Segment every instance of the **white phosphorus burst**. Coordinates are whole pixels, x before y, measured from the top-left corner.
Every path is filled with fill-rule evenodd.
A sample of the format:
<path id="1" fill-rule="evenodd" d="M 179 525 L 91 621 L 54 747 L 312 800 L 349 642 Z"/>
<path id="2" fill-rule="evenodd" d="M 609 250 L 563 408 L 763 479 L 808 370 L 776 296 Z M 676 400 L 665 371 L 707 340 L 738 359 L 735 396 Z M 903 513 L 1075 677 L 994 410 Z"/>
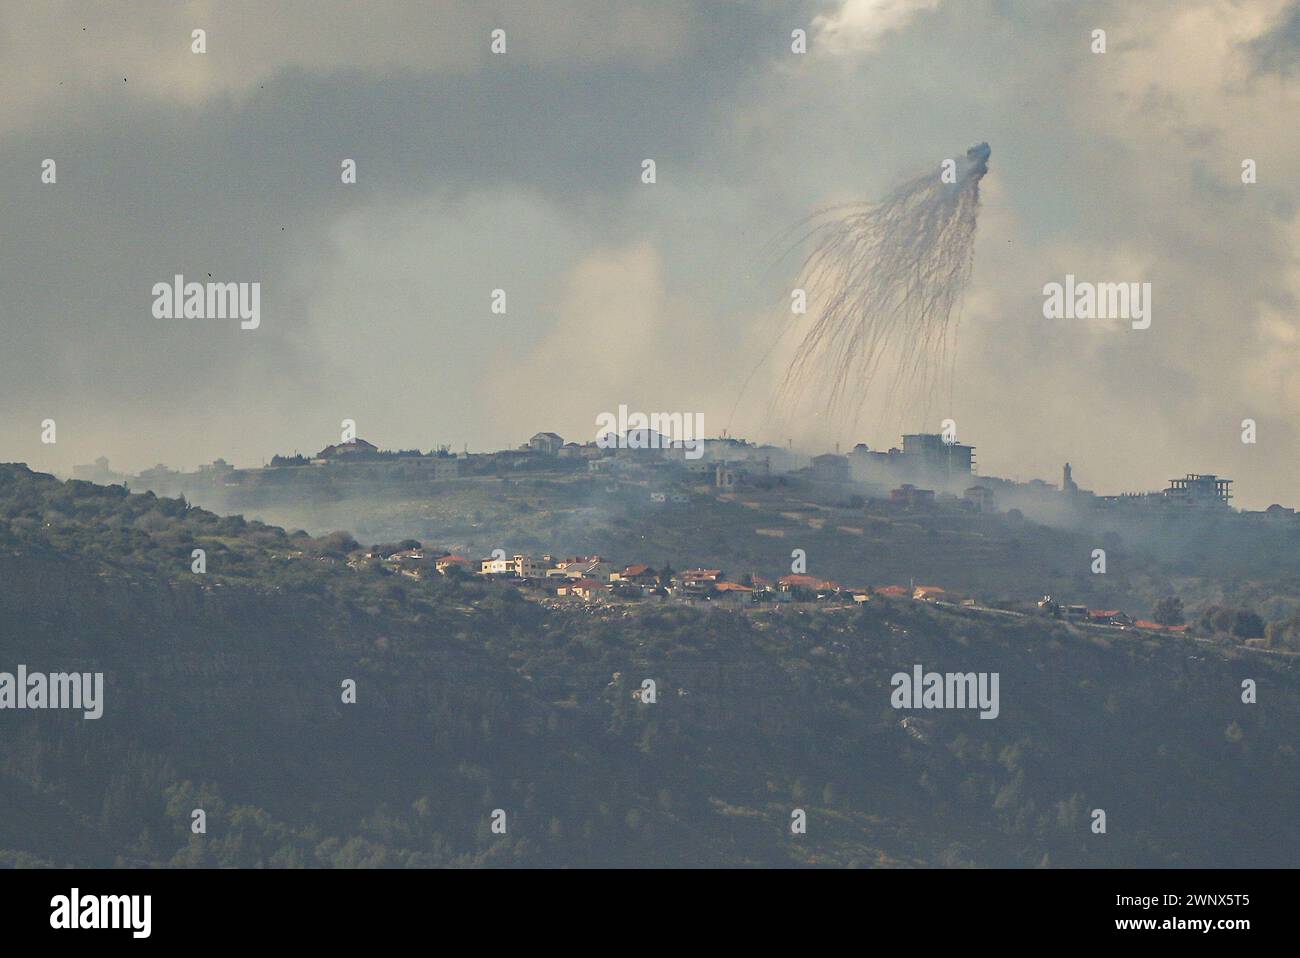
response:
<path id="1" fill-rule="evenodd" d="M 902 185 L 880 203 L 851 204 L 821 211 L 799 225 L 806 230 L 794 245 L 814 244 L 801 265 L 799 286 L 807 292 L 810 326 L 799 344 L 776 394 L 777 404 L 789 410 L 811 401 L 835 424 L 857 425 L 867 390 L 878 373 L 882 357 L 889 354 L 894 367 L 888 393 L 896 397 L 903 388 L 933 389 L 946 361 L 960 301 L 971 273 L 981 179 L 987 171 L 990 146 L 981 142 L 956 163 L 954 182 L 945 182 L 938 172 L 928 173 Z"/>

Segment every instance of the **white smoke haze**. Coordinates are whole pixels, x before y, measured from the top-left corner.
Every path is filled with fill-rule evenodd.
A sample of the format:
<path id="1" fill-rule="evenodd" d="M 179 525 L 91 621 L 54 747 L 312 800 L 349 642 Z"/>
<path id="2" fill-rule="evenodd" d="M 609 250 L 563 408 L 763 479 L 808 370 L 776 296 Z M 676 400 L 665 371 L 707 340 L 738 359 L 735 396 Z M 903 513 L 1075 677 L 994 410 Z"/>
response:
<path id="1" fill-rule="evenodd" d="M 0 457 L 64 472 L 103 453 L 121 470 L 228 459 L 243 465 L 334 441 L 345 414 L 381 446 L 515 445 L 542 428 L 582 438 L 601 408 L 684 409 L 753 439 L 806 441 L 812 452 L 862 440 L 878 449 L 951 416 L 987 472 L 1055 480 L 1067 459 L 1081 484 L 1102 492 L 1154 488 L 1189 470 L 1231 476 L 1240 505 L 1294 504 L 1300 429 L 1297 230 L 1300 82 L 1290 30 L 1298 5 L 1283 0 L 1052 4 L 1023 0 L 896 4 L 743 4 L 605 5 L 571 3 L 558 18 L 510 4 L 508 57 L 486 54 L 492 10 L 432 3 L 405 18 L 381 4 L 367 26 L 354 5 L 143 4 L 125 11 L 41 4 L 6 18 L 0 45 L 3 233 L 1 239 Z M 950 365 L 951 389 L 877 417 L 888 396 L 869 399 L 860 426 L 830 424 L 811 402 L 777 422 L 769 412 L 798 334 L 771 319 L 771 291 L 751 274 L 756 251 L 788 225 L 827 205 L 879 197 L 954 149 L 987 139 L 998 149 L 983 192 L 974 262 Z M 176 273 L 263 283 L 262 328 L 251 333 L 161 324 L 149 316 L 149 286 Z M 1152 281 L 1153 327 L 1043 320 L 1041 287 L 1070 273 L 1096 281 Z M 510 315 L 493 320 L 485 307 L 492 287 L 510 291 Z M 783 335 L 784 343 L 736 404 L 744 378 Z M 208 59 L 189 54 L 189 29 L 208 28 Z M 359 159 L 358 185 L 339 185 L 339 160 Z M 790 29 L 809 29 L 809 55 L 789 53 Z M 59 159 L 59 184 L 40 185 L 39 160 Z M 39 422 L 58 419 L 59 444 L 40 444 Z M 1240 443 L 1241 419 L 1260 422 L 1258 445 Z M 660 182 L 640 184 L 639 162 L 656 158 Z M 1090 31 L 1107 29 L 1109 53 L 1089 52 Z M 1240 183 L 1244 158 L 1258 162 L 1259 183 Z M 863 11 L 872 12 L 857 44 L 846 33 Z M 885 349 L 879 369 L 900 363 Z"/>

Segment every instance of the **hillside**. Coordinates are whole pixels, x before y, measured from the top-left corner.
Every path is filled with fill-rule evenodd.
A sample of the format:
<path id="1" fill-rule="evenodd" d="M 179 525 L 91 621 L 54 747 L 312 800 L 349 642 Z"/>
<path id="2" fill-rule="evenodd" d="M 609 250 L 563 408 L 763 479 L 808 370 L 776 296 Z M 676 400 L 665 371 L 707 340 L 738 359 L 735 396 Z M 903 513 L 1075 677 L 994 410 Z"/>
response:
<path id="1" fill-rule="evenodd" d="M 1292 865 L 1300 833 L 1294 814 L 1300 686 L 1294 657 L 1176 639 L 1103 639 L 1048 620 L 993 621 L 908 603 L 763 614 L 646 603 L 633 609 L 547 608 L 509 589 L 443 577 L 421 581 L 346 566 L 347 535 L 308 536 L 117 488 L 57 480 L 9 464 L 0 468 L 0 670 L 104 671 L 106 708 L 97 722 L 69 712 L 0 710 L 0 862 L 23 865 L 467 866 L 472 865 Z M 913 668 L 1000 673 L 1000 715 L 986 722 L 973 710 L 898 711 L 890 707 L 890 675 Z M 790 834 L 791 809 L 807 810 L 807 835 Z M 648 677 L 659 691 L 653 705 L 632 697 Z M 1107 810 L 1107 834 L 1089 831 L 1091 809 Z M 206 810 L 207 834 L 189 833 L 191 810 Z M 1256 680 L 1259 704 L 1241 703 L 1240 682 Z M 189 571 L 194 547 L 207 550 L 207 574 Z M 508 833 L 491 833 L 490 814 L 505 809 Z M 357 681 L 357 703 L 341 702 L 343 680 Z"/>
<path id="2" fill-rule="evenodd" d="M 987 600 L 1031 601 L 1045 595 L 1146 618 L 1162 596 L 1180 595 L 1192 616 L 1211 605 L 1250 605 L 1271 621 L 1300 616 L 1300 526 L 1253 524 L 1229 517 L 1060 528 L 1035 522 L 1012 512 L 971 512 L 950 508 L 904 509 L 862 496 L 856 487 L 790 478 L 723 494 L 705 484 L 672 487 L 686 502 L 651 502 L 652 485 L 582 475 L 575 477 L 475 478 L 410 485 L 322 486 L 284 481 L 251 491 L 216 490 L 206 485 L 186 490 L 196 504 L 319 533 L 344 528 L 364 542 L 388 542 L 410 537 L 476 558 L 494 551 L 565 555 L 597 553 L 624 562 L 713 567 L 774 578 L 789 571 L 793 549 L 804 551 L 810 572 L 854 586 L 916 583 L 939 586 Z M 1107 551 L 1106 574 L 1092 573 L 1094 548 Z"/>

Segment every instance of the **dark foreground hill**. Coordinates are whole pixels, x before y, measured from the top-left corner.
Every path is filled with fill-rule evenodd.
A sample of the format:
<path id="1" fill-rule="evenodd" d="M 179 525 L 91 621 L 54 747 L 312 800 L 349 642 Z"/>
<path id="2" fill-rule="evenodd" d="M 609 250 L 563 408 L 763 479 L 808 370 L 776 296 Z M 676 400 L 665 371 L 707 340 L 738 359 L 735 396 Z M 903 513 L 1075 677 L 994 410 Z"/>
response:
<path id="1" fill-rule="evenodd" d="M 1101 639 L 1049 621 L 979 619 L 905 603 L 813 612 L 747 613 L 645 604 L 633 611 L 549 610 L 507 589 L 458 580 L 419 581 L 348 568 L 340 537 L 313 538 L 156 499 L 0 466 L 0 671 L 104 671 L 104 717 L 85 721 L 79 712 L 0 710 L 0 860 L 8 864 L 321 866 L 486 865 L 1295 865 L 1300 832 L 1295 813 L 1300 686 L 1293 657 L 1175 639 Z M 920 663 L 926 670 L 1000 673 L 999 716 L 983 721 L 975 710 L 898 711 L 890 707 L 890 676 Z M 192 549 L 206 549 L 207 573 L 191 573 Z M 807 834 L 791 834 L 792 810 L 807 812 Z M 634 698 L 644 679 L 655 680 L 656 702 Z M 1242 704 L 1242 680 L 1257 683 L 1258 704 Z M 191 834 L 191 813 L 205 810 L 207 834 Z M 341 683 L 356 681 L 357 703 L 341 702 Z M 1092 832 L 1093 809 L 1106 811 L 1106 834 Z M 491 831 L 494 809 L 505 811 L 506 834 Z"/>

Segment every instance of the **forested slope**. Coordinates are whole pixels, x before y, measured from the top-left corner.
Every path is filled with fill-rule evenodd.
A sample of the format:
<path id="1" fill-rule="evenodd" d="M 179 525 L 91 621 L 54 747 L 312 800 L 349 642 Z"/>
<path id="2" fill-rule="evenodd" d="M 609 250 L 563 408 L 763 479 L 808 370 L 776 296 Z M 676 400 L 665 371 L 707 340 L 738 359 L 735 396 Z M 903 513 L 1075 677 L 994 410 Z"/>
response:
<path id="1" fill-rule="evenodd" d="M 93 721 L 69 711 L 0 711 L 0 860 L 8 864 L 320 866 L 357 865 L 1294 865 L 1300 832 L 1294 815 L 1300 690 L 1293 658 L 1172 639 L 1098 640 L 1051 621 L 978 619 L 905 602 L 852 609 L 763 615 L 647 603 L 631 611 L 550 610 L 505 588 L 458 580 L 419 581 L 348 568 L 345 535 L 315 539 L 158 499 L 0 466 L 0 670 L 104 671 L 104 717 Z M 890 707 L 890 676 L 918 664 L 941 671 L 998 671 L 1001 714 L 985 721 L 973 710 L 898 711 Z M 632 696 L 646 677 L 656 681 L 657 701 L 647 705 Z M 807 810 L 808 834 L 790 833 L 792 809 Z M 207 550 L 207 573 L 190 572 L 192 548 Z M 1259 704 L 1242 704 L 1241 681 L 1256 680 Z M 1091 832 L 1091 809 L 1107 811 L 1107 833 Z M 207 834 L 190 833 L 193 809 L 206 811 Z M 506 835 L 489 830 L 493 809 L 506 811 Z M 356 704 L 341 702 L 343 680 L 357 682 Z"/>

